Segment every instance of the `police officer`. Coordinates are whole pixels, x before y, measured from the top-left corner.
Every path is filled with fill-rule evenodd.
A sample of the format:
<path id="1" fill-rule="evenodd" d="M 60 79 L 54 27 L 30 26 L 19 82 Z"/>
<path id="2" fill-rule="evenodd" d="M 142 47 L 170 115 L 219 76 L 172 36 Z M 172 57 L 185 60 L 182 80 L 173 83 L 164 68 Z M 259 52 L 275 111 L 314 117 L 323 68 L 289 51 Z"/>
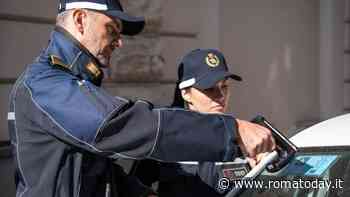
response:
<path id="1" fill-rule="evenodd" d="M 172 107 L 183 108 L 204 113 L 226 113 L 229 105 L 230 89 L 233 80 L 240 81 L 242 80 L 240 76 L 233 74 L 229 71 L 223 54 L 219 51 L 215 49 L 195 49 L 185 55 L 179 65 L 178 70 L 178 81 L 175 88 L 174 97 Z M 159 180 L 159 196 L 173 197 L 208 196 L 223 196 L 227 192 L 229 188 L 222 188 L 219 184 L 221 178 L 233 178 L 226 175 L 234 174 L 234 170 L 232 162 L 219 162 L 221 163 L 207 162 L 163 163 L 150 160 L 142 160 L 138 165 L 134 172 L 144 184 L 149 185 Z M 236 163 L 240 169 L 247 167 L 248 163 L 242 162 L 241 165 Z"/>
<path id="2" fill-rule="evenodd" d="M 151 195 L 152 191 L 145 187 L 134 177 L 126 175 L 121 167 L 112 163 L 115 159 L 124 158 L 137 160 L 147 158 L 166 161 L 187 160 L 212 161 L 228 161 L 234 158 L 239 145 L 247 149 L 250 155 L 254 157 L 258 153 L 274 149 L 275 145 L 269 131 L 259 126 L 232 117 L 228 115 L 200 114 L 179 109 L 155 108 L 146 101 L 131 101 L 123 98 L 111 96 L 100 87 L 103 76 L 102 67 L 108 66 L 113 49 L 122 47 L 121 35 L 135 35 L 142 31 L 144 24 L 143 18 L 129 16 L 124 12 L 118 0 L 60 0 L 56 28 L 52 32 L 48 46 L 33 63 L 28 65 L 13 87 L 10 98 L 10 108 L 8 116 L 10 137 L 14 150 L 16 169 L 15 175 L 17 190 L 16 196 L 21 197 L 53 196 L 58 197 L 89 196 L 144 196 Z"/>

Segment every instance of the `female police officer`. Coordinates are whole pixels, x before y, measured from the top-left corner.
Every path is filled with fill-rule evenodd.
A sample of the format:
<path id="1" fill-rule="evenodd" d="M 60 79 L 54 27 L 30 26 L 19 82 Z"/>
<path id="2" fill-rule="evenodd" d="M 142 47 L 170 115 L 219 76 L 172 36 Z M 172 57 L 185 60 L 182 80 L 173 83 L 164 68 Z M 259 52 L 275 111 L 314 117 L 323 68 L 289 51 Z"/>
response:
<path id="1" fill-rule="evenodd" d="M 226 64 L 223 54 L 214 49 L 198 49 L 190 52 L 184 57 L 178 69 L 178 85 L 175 90 L 174 101 L 172 105 L 175 107 L 182 107 L 189 110 L 205 113 L 223 113 L 227 112 L 228 105 L 230 94 L 230 85 L 233 79 L 238 81 L 242 80 L 240 76 L 230 73 Z M 160 168 L 160 177 L 159 190 L 160 196 L 221 196 L 221 190 L 217 186 L 221 171 L 225 165 L 216 166 L 215 163 L 207 162 L 201 162 L 197 165 L 189 163 L 185 164 L 162 164 Z"/>
<path id="2" fill-rule="evenodd" d="M 184 108 L 191 111 L 213 114 L 213 113 L 220 114 L 227 112 L 230 93 L 230 85 L 233 79 L 238 81 L 242 80 L 240 76 L 230 73 L 227 66 L 224 56 L 218 50 L 212 49 L 197 49 L 188 53 L 182 60 L 178 68 L 178 81 L 175 89 L 174 100 L 171 107 Z M 212 162 L 188 163 L 179 164 L 171 163 L 158 163 L 150 161 L 143 161 L 140 165 L 136 173 L 147 185 L 158 179 L 159 181 L 159 195 L 168 197 L 177 196 L 181 197 L 192 196 L 220 196 L 226 191 L 221 188 L 218 188 L 219 178 L 223 176 L 223 170 L 229 166 L 224 163 L 216 164 Z"/>

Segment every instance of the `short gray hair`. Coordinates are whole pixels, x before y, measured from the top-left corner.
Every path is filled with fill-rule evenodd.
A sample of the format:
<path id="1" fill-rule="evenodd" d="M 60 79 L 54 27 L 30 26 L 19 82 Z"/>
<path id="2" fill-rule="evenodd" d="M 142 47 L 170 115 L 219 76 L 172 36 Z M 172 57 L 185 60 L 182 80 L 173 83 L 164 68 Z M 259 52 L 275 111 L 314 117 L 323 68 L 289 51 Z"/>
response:
<path id="1" fill-rule="evenodd" d="M 56 18 L 56 25 L 59 26 L 65 26 L 67 22 L 67 20 L 70 15 L 72 11 L 73 10 L 68 10 L 66 11 L 65 11 L 61 13 L 58 14 Z"/>
<path id="2" fill-rule="evenodd" d="M 71 15 L 75 9 L 70 9 L 72 10 L 67 10 L 63 12 L 58 14 L 56 18 L 56 25 L 65 27 L 63 26 L 67 25 L 68 20 Z M 87 14 L 91 15 L 95 14 L 95 12 L 87 9 L 83 9 Z"/>

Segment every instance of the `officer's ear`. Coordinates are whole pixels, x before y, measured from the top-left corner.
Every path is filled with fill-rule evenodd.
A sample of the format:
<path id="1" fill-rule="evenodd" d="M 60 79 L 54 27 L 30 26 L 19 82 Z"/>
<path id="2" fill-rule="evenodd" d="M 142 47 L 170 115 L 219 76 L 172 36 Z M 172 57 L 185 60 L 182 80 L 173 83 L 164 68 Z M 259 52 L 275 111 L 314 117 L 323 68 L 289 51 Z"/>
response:
<path id="1" fill-rule="evenodd" d="M 190 105 L 191 101 L 191 93 L 190 88 L 186 88 L 181 90 L 181 95 L 185 102 L 189 103 Z"/>
<path id="2" fill-rule="evenodd" d="M 80 35 L 84 34 L 87 24 L 87 16 L 88 14 L 86 10 L 82 9 L 75 9 L 72 14 L 73 19 L 74 23 L 74 24 L 76 31 L 80 33 Z"/>

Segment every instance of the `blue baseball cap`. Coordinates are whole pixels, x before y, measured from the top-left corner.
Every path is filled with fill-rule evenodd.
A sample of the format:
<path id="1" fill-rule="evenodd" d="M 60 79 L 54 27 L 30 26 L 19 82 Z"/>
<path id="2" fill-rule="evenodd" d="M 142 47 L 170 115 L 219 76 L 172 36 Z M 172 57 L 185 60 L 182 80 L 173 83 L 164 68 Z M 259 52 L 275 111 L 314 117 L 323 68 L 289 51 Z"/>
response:
<path id="1" fill-rule="evenodd" d="M 59 9 L 59 13 L 67 10 L 76 9 L 86 9 L 95 10 L 105 14 L 112 18 L 116 18 L 122 21 L 123 28 L 121 33 L 125 35 L 135 35 L 139 33 L 143 30 L 145 23 L 144 17 L 137 17 L 131 16 L 127 14 L 123 11 L 122 5 L 120 4 L 119 0 L 60 0 Z"/>
<path id="2" fill-rule="evenodd" d="M 240 76 L 230 73 L 223 54 L 219 51 L 215 49 L 195 49 L 184 56 L 178 67 L 178 77 L 179 83 L 178 88 L 183 89 L 189 87 L 194 87 L 198 89 L 203 90 L 213 87 L 219 81 L 224 79 L 231 78 L 238 81 L 243 80 Z"/>

